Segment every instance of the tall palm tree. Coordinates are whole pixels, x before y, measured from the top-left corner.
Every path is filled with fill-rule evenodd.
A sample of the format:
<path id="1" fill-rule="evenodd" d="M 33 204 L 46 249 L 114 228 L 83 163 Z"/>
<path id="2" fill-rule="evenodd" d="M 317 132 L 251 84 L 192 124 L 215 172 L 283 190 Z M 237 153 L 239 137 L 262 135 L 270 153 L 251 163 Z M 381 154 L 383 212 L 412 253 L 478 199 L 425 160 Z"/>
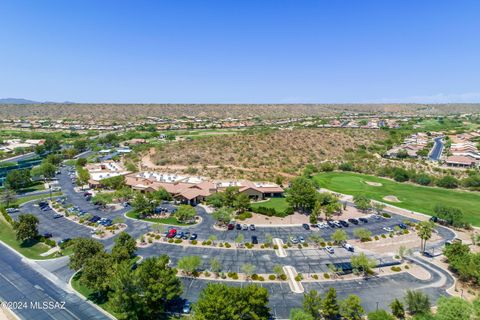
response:
<path id="1" fill-rule="evenodd" d="M 417 234 L 421 240 L 421 251 L 424 252 L 426 248 L 426 244 L 429 239 L 431 238 L 434 227 L 434 224 L 430 221 L 424 221 L 419 223 L 419 226 L 417 230 Z"/>

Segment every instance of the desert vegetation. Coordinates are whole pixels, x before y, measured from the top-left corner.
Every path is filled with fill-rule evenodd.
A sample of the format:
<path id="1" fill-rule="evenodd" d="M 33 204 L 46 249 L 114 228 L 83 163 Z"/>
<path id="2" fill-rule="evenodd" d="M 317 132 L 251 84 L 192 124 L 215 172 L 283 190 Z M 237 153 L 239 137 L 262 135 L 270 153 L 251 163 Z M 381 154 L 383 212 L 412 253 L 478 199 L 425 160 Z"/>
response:
<path id="1" fill-rule="evenodd" d="M 346 153 L 356 149 L 361 145 L 370 145 L 372 141 L 385 139 L 386 134 L 382 131 L 363 130 L 315 129 L 296 129 L 294 130 L 268 130 L 249 132 L 236 135 L 207 137 L 202 139 L 182 141 L 161 145 L 150 156 L 151 163 L 157 166 L 170 167 L 179 169 L 183 168 L 186 173 L 208 175 L 213 177 L 262 178 L 273 180 L 279 176 L 289 177 L 299 174 L 307 164 L 316 166 L 326 159 L 336 159 L 341 157 Z"/>

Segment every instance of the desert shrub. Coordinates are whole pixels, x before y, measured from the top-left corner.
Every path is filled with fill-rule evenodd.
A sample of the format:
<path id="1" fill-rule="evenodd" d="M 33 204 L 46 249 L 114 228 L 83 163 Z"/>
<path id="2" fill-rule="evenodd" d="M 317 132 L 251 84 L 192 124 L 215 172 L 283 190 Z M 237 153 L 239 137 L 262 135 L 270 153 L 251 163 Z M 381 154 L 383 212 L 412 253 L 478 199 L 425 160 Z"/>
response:
<path id="1" fill-rule="evenodd" d="M 273 275 L 269 275 L 268 279 L 269 277 L 269 280 L 273 280 L 272 281 L 276 279 L 276 276 L 272 274 Z"/>
<path id="2" fill-rule="evenodd" d="M 193 245 L 195 245 L 199 242 L 196 240 L 192 240 L 191 243 Z"/>
<path id="3" fill-rule="evenodd" d="M 312 277 L 316 280 L 318 280 L 318 275 L 314 274 Z"/>
<path id="4" fill-rule="evenodd" d="M 391 269 L 392 271 L 397 272 L 401 271 L 401 267 L 397 266 L 392 266 Z"/>
<path id="5" fill-rule="evenodd" d="M 324 273 L 323 276 L 325 279 L 330 279 L 330 275 L 328 273 Z"/>
<path id="6" fill-rule="evenodd" d="M 281 274 L 279 278 L 284 281 L 287 280 L 287 276 L 285 274 Z"/>

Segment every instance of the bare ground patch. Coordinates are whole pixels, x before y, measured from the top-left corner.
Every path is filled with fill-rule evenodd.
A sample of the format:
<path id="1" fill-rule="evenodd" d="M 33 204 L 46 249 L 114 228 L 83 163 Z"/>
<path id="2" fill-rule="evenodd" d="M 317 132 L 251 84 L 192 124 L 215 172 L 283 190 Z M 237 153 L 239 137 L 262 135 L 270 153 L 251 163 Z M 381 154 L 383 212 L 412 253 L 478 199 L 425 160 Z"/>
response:
<path id="1" fill-rule="evenodd" d="M 401 202 L 397 197 L 392 195 L 388 195 L 388 196 L 383 197 L 383 200 L 390 202 L 394 202 L 398 203 Z"/>

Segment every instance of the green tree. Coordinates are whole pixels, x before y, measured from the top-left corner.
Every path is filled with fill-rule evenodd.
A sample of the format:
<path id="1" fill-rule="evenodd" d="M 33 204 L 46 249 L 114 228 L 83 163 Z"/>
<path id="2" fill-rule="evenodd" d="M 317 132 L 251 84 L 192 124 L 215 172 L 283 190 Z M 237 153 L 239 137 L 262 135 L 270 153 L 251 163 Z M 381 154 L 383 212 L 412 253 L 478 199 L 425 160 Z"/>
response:
<path id="1" fill-rule="evenodd" d="M 114 190 L 119 190 L 125 187 L 125 178 L 123 175 L 119 175 L 117 176 L 111 177 L 102 179 L 99 181 L 102 186 L 109 189 Z"/>
<path id="2" fill-rule="evenodd" d="M 345 300 L 344 300 L 340 302 L 340 313 L 342 317 L 342 319 L 349 320 L 360 320 L 362 319 L 365 312 L 362 306 L 361 305 L 361 300 L 358 296 L 350 294 Z"/>
<path id="3" fill-rule="evenodd" d="M 206 288 L 201 292 L 198 301 L 194 304 L 193 311 L 193 320 L 207 320 L 211 319 L 226 320 L 256 319 L 261 320 L 265 320 L 269 318 L 270 314 L 268 306 L 268 291 L 264 288 L 254 285 L 248 285 L 244 287 L 238 287 L 228 286 L 224 284 L 208 284 Z"/>
<path id="4" fill-rule="evenodd" d="M 315 318 L 301 309 L 297 308 L 294 308 L 290 310 L 290 315 L 289 320 L 315 320 Z"/>
<path id="5" fill-rule="evenodd" d="M 368 313 L 367 317 L 368 319 L 369 320 L 395 320 L 395 317 L 386 311 L 382 309 Z"/>
<path id="6" fill-rule="evenodd" d="M 14 190 L 8 188 L 4 188 L 4 189 L 1 194 L 1 202 L 4 206 L 8 208 L 10 205 L 16 201 L 16 194 Z"/>
<path id="7" fill-rule="evenodd" d="M 134 238 L 129 234 L 124 231 L 119 234 L 119 236 L 115 238 L 115 244 L 112 249 L 112 258 L 118 263 L 125 260 L 129 260 L 134 254 L 136 250 L 136 242 Z"/>
<path id="8" fill-rule="evenodd" d="M 358 228 L 354 230 L 354 236 L 362 241 L 367 241 L 371 239 L 372 232 L 367 229 L 363 228 Z"/>
<path id="9" fill-rule="evenodd" d="M 434 227 L 433 223 L 429 221 L 423 221 L 418 224 L 417 234 L 418 236 L 421 240 L 421 250 L 423 253 L 426 249 L 426 245 L 427 241 L 431 238 Z"/>
<path id="10" fill-rule="evenodd" d="M 244 235 L 242 234 L 238 234 L 236 238 L 235 237 L 235 242 L 237 245 L 237 246 L 241 244 L 244 240 Z"/>
<path id="11" fill-rule="evenodd" d="M 473 309 L 471 304 L 467 301 L 458 297 L 452 297 L 446 298 L 445 296 L 441 296 L 437 302 L 437 310 L 435 315 L 435 319 L 441 320 L 470 319 L 473 313 Z"/>
<path id="12" fill-rule="evenodd" d="M 190 221 L 195 218 L 196 213 L 195 209 L 192 206 L 188 205 L 180 205 L 177 210 L 175 214 L 176 219 L 179 221 L 184 222 Z"/>
<path id="13" fill-rule="evenodd" d="M 255 265 L 248 263 L 241 265 L 241 270 L 245 275 L 247 280 L 251 278 L 251 276 L 255 273 L 256 267 Z"/>
<path id="14" fill-rule="evenodd" d="M 390 307 L 392 311 L 392 314 L 398 319 L 404 319 L 405 317 L 405 311 L 403 303 L 398 299 L 395 299 L 390 303 Z"/>
<path id="15" fill-rule="evenodd" d="M 273 268 L 273 272 L 274 272 L 277 278 L 279 278 L 284 274 L 283 267 L 280 265 L 275 265 Z"/>
<path id="16" fill-rule="evenodd" d="M 316 201 L 317 193 L 316 189 L 313 184 L 312 181 L 304 177 L 297 177 L 292 180 L 289 188 L 286 193 L 286 200 L 289 205 L 295 209 L 303 211 L 309 211 L 313 209 Z"/>
<path id="17" fill-rule="evenodd" d="M 178 261 L 177 266 L 180 269 L 186 274 L 189 275 L 194 275 L 201 264 L 201 258 L 198 256 L 184 256 Z"/>
<path id="18" fill-rule="evenodd" d="M 177 299 L 182 293 L 182 285 L 180 280 L 176 275 L 176 271 L 168 266 L 169 261 L 169 257 L 165 255 L 154 257 L 150 257 L 144 260 L 135 271 L 135 274 L 141 295 L 142 314 L 145 319 L 161 319 L 165 310 L 165 306 L 171 301 Z"/>
<path id="19" fill-rule="evenodd" d="M 369 198 L 368 198 L 364 195 L 357 195 L 353 197 L 354 203 L 354 204 L 359 210 L 364 211 L 371 209 L 371 202 Z"/>
<path id="20" fill-rule="evenodd" d="M 12 189 L 16 191 L 29 186 L 32 184 L 31 175 L 30 170 L 26 169 L 19 169 L 17 170 L 13 170 L 9 172 L 6 176 L 4 184 L 6 188 Z"/>
<path id="21" fill-rule="evenodd" d="M 345 242 L 347 239 L 348 241 L 348 236 L 346 232 L 343 230 L 337 229 L 331 236 L 331 240 L 338 244 Z"/>
<path id="22" fill-rule="evenodd" d="M 82 269 L 86 261 L 104 250 L 103 244 L 98 241 L 93 239 L 81 238 L 77 238 L 73 240 L 71 245 L 73 253 L 70 257 L 69 267 L 76 271 Z"/>
<path id="23" fill-rule="evenodd" d="M 23 242 L 29 240 L 36 238 L 38 235 L 38 225 L 39 221 L 37 217 L 31 214 L 19 214 L 18 221 L 13 224 L 14 229 L 16 232 L 16 239 Z"/>
<path id="24" fill-rule="evenodd" d="M 87 163 L 87 159 L 85 158 L 78 158 L 76 161 L 76 166 L 80 167 L 84 167 Z"/>
<path id="25" fill-rule="evenodd" d="M 458 180 L 455 177 L 451 176 L 445 176 L 436 181 L 437 186 L 444 188 L 451 188 L 449 189 L 457 188 L 459 184 Z"/>
<path id="26" fill-rule="evenodd" d="M 303 310 L 314 319 L 320 319 L 321 315 L 322 303 L 322 299 L 319 293 L 315 290 L 310 290 L 308 293 L 304 294 L 303 303 Z"/>
<path id="27" fill-rule="evenodd" d="M 152 212 L 148 210 L 152 209 L 149 202 L 143 194 L 139 193 L 137 193 L 134 198 L 132 202 L 132 206 L 134 210 L 140 214 L 142 216 L 143 216 L 148 214 Z"/>
<path id="28" fill-rule="evenodd" d="M 87 184 L 90 179 L 90 175 L 87 169 L 81 167 L 77 167 L 77 180 L 79 185 L 83 186 Z"/>
<path id="29" fill-rule="evenodd" d="M 109 289 L 110 282 L 113 271 L 114 262 L 112 260 L 110 255 L 105 252 L 99 252 L 92 257 L 88 259 L 84 262 L 80 279 L 80 283 L 86 286 L 96 292 L 98 296 L 103 297 L 105 296 Z"/>
<path id="30" fill-rule="evenodd" d="M 210 271 L 218 275 L 222 268 L 222 266 L 220 262 L 217 257 L 215 257 L 210 259 Z"/>
<path id="31" fill-rule="evenodd" d="M 231 187 L 227 187 L 223 193 L 224 195 L 224 201 L 223 205 L 229 207 L 233 208 L 235 205 L 236 200 L 239 193 L 239 187 L 229 186 Z"/>
<path id="32" fill-rule="evenodd" d="M 404 298 L 405 302 L 408 312 L 412 315 L 417 315 L 429 314 L 431 306 L 429 297 L 424 293 L 420 291 L 407 290 L 406 294 Z"/>
<path id="33" fill-rule="evenodd" d="M 214 207 L 215 208 L 220 208 L 224 206 L 225 206 L 225 193 L 221 192 L 217 192 L 208 197 L 207 198 L 207 204 Z"/>
<path id="34" fill-rule="evenodd" d="M 233 216 L 233 212 L 232 209 L 226 207 L 222 207 L 216 210 L 212 213 L 212 217 L 221 224 L 228 224 L 231 220 Z"/>
<path id="35" fill-rule="evenodd" d="M 38 168 L 35 175 L 41 176 L 45 179 L 49 179 L 54 178 L 56 174 L 57 168 L 56 166 L 49 162 L 43 162 Z"/>
<path id="36" fill-rule="evenodd" d="M 117 265 L 110 284 L 111 289 L 111 293 L 109 297 L 109 302 L 119 316 L 116 318 L 128 320 L 133 319 L 135 320 L 139 318 L 141 307 L 141 293 L 135 277 L 132 273 L 129 261 L 125 261 L 118 265 Z"/>
<path id="37" fill-rule="evenodd" d="M 459 209 L 454 207 L 450 207 L 442 205 L 437 204 L 434 208 L 434 211 L 437 217 L 446 221 L 447 223 L 456 227 L 460 227 L 464 226 L 463 216 L 463 212 Z"/>
<path id="38" fill-rule="evenodd" d="M 340 311 L 338 303 L 337 298 L 336 290 L 335 289 L 331 287 L 323 299 L 322 312 L 324 319 L 329 320 L 336 320 L 340 315 Z"/>
<path id="39" fill-rule="evenodd" d="M 351 263 L 352 267 L 355 272 L 361 272 L 365 275 L 369 274 L 372 270 L 378 263 L 378 261 L 377 260 L 373 258 L 369 258 L 365 253 L 361 252 L 361 253 L 357 255 L 353 255 L 351 258 Z"/>
<path id="40" fill-rule="evenodd" d="M 236 197 L 235 198 L 234 204 L 234 208 L 240 213 L 244 212 L 250 209 L 250 199 L 248 195 L 244 193 L 238 193 Z"/>

